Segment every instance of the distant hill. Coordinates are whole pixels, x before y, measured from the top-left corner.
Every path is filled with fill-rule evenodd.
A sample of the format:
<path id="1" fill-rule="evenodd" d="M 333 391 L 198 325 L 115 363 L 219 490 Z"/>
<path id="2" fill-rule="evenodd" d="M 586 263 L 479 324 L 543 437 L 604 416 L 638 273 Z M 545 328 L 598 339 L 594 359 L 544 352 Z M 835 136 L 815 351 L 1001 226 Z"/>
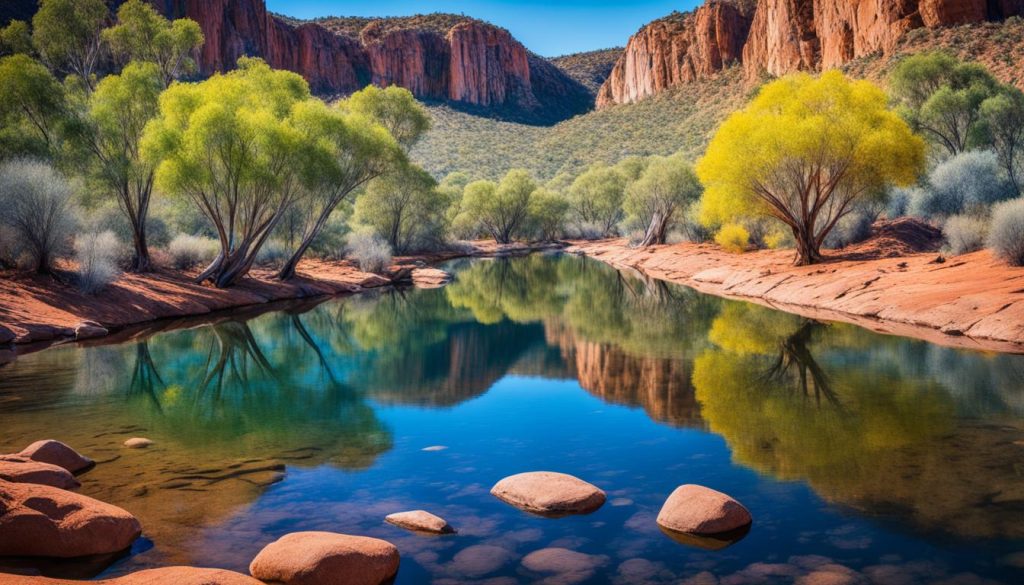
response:
<path id="1" fill-rule="evenodd" d="M 603 49 L 560 56 L 549 59 L 552 63 L 586 88 L 595 97 L 598 91 L 611 72 L 623 50 L 623 46 L 614 48 Z"/>

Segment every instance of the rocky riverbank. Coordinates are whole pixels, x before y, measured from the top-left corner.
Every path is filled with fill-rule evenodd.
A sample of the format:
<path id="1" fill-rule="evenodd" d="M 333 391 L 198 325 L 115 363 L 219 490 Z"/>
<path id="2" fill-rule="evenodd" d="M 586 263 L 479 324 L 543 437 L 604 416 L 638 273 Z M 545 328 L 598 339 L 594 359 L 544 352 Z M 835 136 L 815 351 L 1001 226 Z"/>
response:
<path id="1" fill-rule="evenodd" d="M 843 250 L 826 252 L 826 262 L 812 266 L 793 266 L 792 250 L 761 251 L 730 255 L 715 245 L 682 243 L 641 249 L 631 248 L 625 240 L 574 243 L 567 251 L 585 255 L 622 269 L 632 269 L 652 278 L 678 283 L 717 296 L 746 300 L 815 319 L 852 323 L 880 333 L 917 338 L 942 345 L 987 351 L 1024 353 L 1024 268 L 1010 267 L 986 250 L 955 257 L 944 257 L 939 251 L 935 233 L 911 219 L 878 224 L 871 240 Z"/>
<path id="2" fill-rule="evenodd" d="M 307 260 L 300 264 L 298 278 L 284 283 L 273 279 L 274 270 L 257 268 L 237 286 L 221 290 L 192 282 L 198 271 L 160 270 L 145 274 L 125 274 L 105 290 L 94 295 L 85 295 L 77 290 L 70 275 L 47 276 L 10 271 L 0 272 L 0 363 L 13 359 L 16 355 L 56 343 L 101 337 L 130 326 L 166 319 L 204 315 L 217 311 L 264 304 L 275 301 L 329 295 L 357 293 L 369 289 L 396 284 L 412 284 L 425 287 L 441 286 L 448 281 L 444 272 L 425 266 L 460 257 L 515 255 L 559 246 L 555 244 L 498 246 L 492 242 L 480 241 L 465 247 L 437 253 L 396 258 L 390 269 L 383 275 L 362 272 L 350 261 Z"/>

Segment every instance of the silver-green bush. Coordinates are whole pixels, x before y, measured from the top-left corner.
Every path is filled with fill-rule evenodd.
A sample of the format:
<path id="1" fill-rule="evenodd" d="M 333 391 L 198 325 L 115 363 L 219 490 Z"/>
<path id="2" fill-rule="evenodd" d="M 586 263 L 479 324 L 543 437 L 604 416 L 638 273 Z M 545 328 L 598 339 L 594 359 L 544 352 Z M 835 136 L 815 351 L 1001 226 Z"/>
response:
<path id="1" fill-rule="evenodd" d="M 175 268 L 182 269 L 187 269 L 200 264 L 208 264 L 215 259 L 219 251 L 219 243 L 213 238 L 183 234 L 178 234 L 168 245 L 167 251 Z"/>
<path id="2" fill-rule="evenodd" d="M 945 238 L 947 252 L 954 255 L 970 253 L 984 248 L 988 227 L 987 221 L 979 217 L 964 215 L 959 215 L 948 218 L 943 227 L 943 234 Z"/>
<path id="3" fill-rule="evenodd" d="M 350 234 L 348 238 L 348 254 L 358 265 L 363 272 L 382 273 L 390 266 L 392 259 L 392 251 L 388 243 L 381 237 L 369 230 L 359 230 Z"/>
<path id="4" fill-rule="evenodd" d="M 1014 266 L 1024 266 L 1024 197 L 999 204 L 993 208 L 992 216 L 987 243 L 997 256 Z"/>
<path id="5" fill-rule="evenodd" d="M 72 201 L 73 191 L 68 181 L 47 163 L 24 159 L 6 162 L 0 168 L 0 225 L 6 233 L 4 250 L 0 251 L 5 259 L 12 263 L 21 259 L 37 272 L 48 272 L 56 258 L 67 251 L 67 245 L 76 225 L 75 207 Z"/>
<path id="6" fill-rule="evenodd" d="M 928 188 L 914 191 L 910 204 L 910 214 L 927 219 L 943 218 L 964 213 L 982 216 L 989 206 L 1013 196 L 1014 191 L 993 151 L 969 151 L 951 158 L 938 165 L 928 176 Z"/>
<path id="7" fill-rule="evenodd" d="M 78 266 L 77 276 L 79 289 L 86 294 L 93 294 L 102 290 L 116 280 L 120 272 L 117 266 L 117 259 L 120 252 L 121 244 L 113 232 L 108 230 L 100 233 L 91 232 L 78 236 L 75 241 L 75 256 Z"/>

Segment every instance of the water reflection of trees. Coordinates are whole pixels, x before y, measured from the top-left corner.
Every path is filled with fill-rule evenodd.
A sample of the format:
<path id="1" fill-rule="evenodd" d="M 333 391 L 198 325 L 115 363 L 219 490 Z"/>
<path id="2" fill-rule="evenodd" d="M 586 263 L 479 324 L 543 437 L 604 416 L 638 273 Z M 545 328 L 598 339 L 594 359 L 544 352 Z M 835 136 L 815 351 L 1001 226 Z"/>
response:
<path id="1" fill-rule="evenodd" d="M 895 365 L 864 364 L 856 355 L 879 342 L 879 337 L 849 326 L 827 326 L 756 306 L 732 303 L 725 305 L 708 333 L 714 346 L 695 359 L 693 380 L 707 426 L 728 440 L 735 461 L 783 480 L 805 480 L 824 497 L 875 513 L 893 514 L 925 528 L 973 536 L 1021 536 L 1024 514 L 1015 501 L 993 502 L 992 493 L 1019 493 L 1008 436 L 1020 433 L 956 419 L 956 402 L 934 376 L 910 376 Z M 972 452 L 983 445 L 986 453 Z"/>

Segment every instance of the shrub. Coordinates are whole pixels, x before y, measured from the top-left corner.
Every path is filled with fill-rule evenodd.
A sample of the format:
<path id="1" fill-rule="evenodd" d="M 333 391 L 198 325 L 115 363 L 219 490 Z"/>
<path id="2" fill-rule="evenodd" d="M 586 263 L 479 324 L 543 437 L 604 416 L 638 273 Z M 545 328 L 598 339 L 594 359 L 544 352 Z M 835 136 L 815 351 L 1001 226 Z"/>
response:
<path id="1" fill-rule="evenodd" d="M 979 214 L 989 206 L 1013 196 L 1013 188 L 1006 177 L 995 153 L 988 151 L 969 151 L 951 158 L 938 165 L 928 176 L 929 188 L 915 192 L 910 204 L 910 214 L 927 219 L 942 218 L 964 213 Z"/>
<path id="2" fill-rule="evenodd" d="M 749 244 L 750 234 L 742 225 L 732 223 L 723 225 L 719 230 L 714 239 L 725 250 L 732 253 L 743 253 Z"/>
<path id="3" fill-rule="evenodd" d="M 946 242 L 946 247 L 949 254 L 956 255 L 964 254 L 982 249 L 985 244 L 986 234 L 988 227 L 986 221 L 976 217 L 964 215 L 958 215 L 948 219 L 943 228 L 943 232 Z"/>
<path id="4" fill-rule="evenodd" d="M 864 241 L 870 237 L 875 218 L 872 214 L 862 211 L 856 211 L 845 216 L 838 221 L 835 227 L 827 236 L 823 245 L 830 249 L 838 249 Z"/>
<path id="5" fill-rule="evenodd" d="M 1002 259 L 1015 266 L 1024 266 L 1024 198 L 1020 198 L 997 205 L 993 210 L 991 223 L 987 241 L 989 247 Z"/>
<path id="6" fill-rule="evenodd" d="M 93 294 L 104 289 L 116 279 L 119 273 L 117 266 L 117 258 L 120 253 L 120 243 L 114 233 L 110 230 L 98 233 L 94 232 L 81 235 L 75 240 L 75 256 L 78 266 L 78 285 L 80 290 L 87 294 Z"/>
<path id="7" fill-rule="evenodd" d="M 358 265 L 363 272 L 382 273 L 390 266 L 392 259 L 392 250 L 385 240 L 370 230 L 361 230 L 351 233 L 348 239 L 348 254 Z"/>
<path id="8" fill-rule="evenodd" d="M 170 243 L 167 249 L 174 267 L 178 269 L 187 269 L 201 263 L 208 264 L 215 259 L 219 251 L 219 244 L 216 239 L 185 234 L 178 234 Z"/>
<path id="9" fill-rule="evenodd" d="M 32 268 L 39 272 L 47 272 L 51 269 L 53 260 L 66 250 L 68 239 L 75 226 L 75 210 L 72 200 L 72 189 L 67 180 L 46 163 L 22 159 L 8 162 L 0 166 L 0 224 L 8 234 L 9 249 L 4 252 L 9 259 L 25 257 Z"/>
<path id="10" fill-rule="evenodd" d="M 287 243 L 279 239 L 271 239 L 264 244 L 257 253 L 256 261 L 261 264 L 268 264 L 274 266 L 279 266 L 289 259 L 294 249 L 287 244 Z"/>
<path id="11" fill-rule="evenodd" d="M 891 189 L 888 199 L 888 203 L 885 212 L 886 218 L 891 219 L 906 216 L 910 209 L 912 201 L 923 196 L 919 193 L 923 190 L 919 187 L 915 186 L 910 188 L 898 187 Z"/>

